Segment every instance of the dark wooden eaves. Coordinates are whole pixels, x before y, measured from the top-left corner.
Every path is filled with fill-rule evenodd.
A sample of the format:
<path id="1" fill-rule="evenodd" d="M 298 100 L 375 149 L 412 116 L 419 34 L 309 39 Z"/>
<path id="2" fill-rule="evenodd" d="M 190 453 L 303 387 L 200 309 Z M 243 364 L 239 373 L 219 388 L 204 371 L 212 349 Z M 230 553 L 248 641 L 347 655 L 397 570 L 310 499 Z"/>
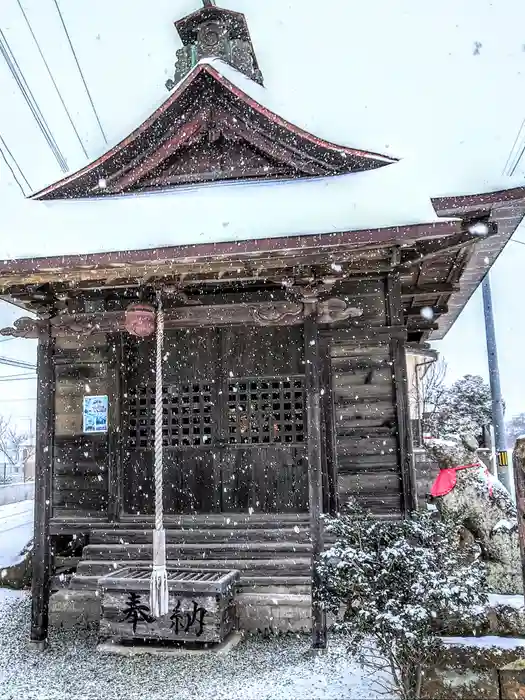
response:
<path id="1" fill-rule="evenodd" d="M 334 144 L 319 138 L 292 124 L 254 100 L 208 63 L 201 63 L 181 82 L 167 100 L 140 126 L 121 142 L 91 164 L 34 194 L 33 199 L 67 199 L 99 197 L 172 187 L 179 184 L 253 178 L 264 179 L 309 177 L 345 174 L 379 167 L 395 162 L 393 158 Z"/>

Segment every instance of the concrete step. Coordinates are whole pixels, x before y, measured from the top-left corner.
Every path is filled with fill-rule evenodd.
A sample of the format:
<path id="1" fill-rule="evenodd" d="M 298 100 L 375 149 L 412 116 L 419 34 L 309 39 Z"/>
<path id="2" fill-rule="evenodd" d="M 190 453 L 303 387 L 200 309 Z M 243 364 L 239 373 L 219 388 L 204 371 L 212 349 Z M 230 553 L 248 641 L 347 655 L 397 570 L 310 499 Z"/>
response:
<path id="1" fill-rule="evenodd" d="M 240 584 L 242 588 L 273 586 L 282 587 L 309 586 L 311 571 L 311 559 L 307 557 L 298 557 L 291 559 L 221 559 L 195 560 L 169 560 L 168 565 L 194 569 L 204 569 L 237 570 L 241 571 Z M 98 581 L 101 576 L 117 571 L 121 568 L 129 565 L 147 568 L 151 568 L 151 558 L 130 560 L 125 556 L 126 552 L 121 552 L 122 557 L 111 560 L 82 560 L 79 564 L 76 572 L 72 577 L 69 584 L 70 589 L 93 590 L 98 589 Z"/>
<path id="2" fill-rule="evenodd" d="M 309 577 L 311 569 L 311 559 L 307 557 L 298 557 L 291 559 L 260 559 L 254 560 L 244 559 L 240 560 L 236 559 L 181 560 L 168 560 L 168 565 L 194 569 L 235 569 L 245 573 L 250 577 L 258 576 L 263 577 L 274 576 L 297 577 Z M 110 560 L 84 560 L 79 563 L 76 573 L 73 577 L 72 584 L 78 576 L 99 577 L 128 565 L 151 568 L 151 558 L 140 560 L 130 560 L 124 556 Z"/>
<path id="3" fill-rule="evenodd" d="M 289 632 L 302 633 L 311 631 L 311 595 L 295 593 L 291 590 L 285 593 L 259 592 L 241 592 L 236 599 L 237 622 L 240 630 L 257 633 L 268 634 L 274 634 L 278 632 Z"/>
<path id="4" fill-rule="evenodd" d="M 241 592 L 236 597 L 236 614 L 238 628 L 242 631 L 257 632 L 273 634 L 277 632 L 307 632 L 310 628 L 311 598 L 309 594 L 285 592 L 281 593 L 257 591 L 255 592 Z M 50 615 L 52 623 L 66 627 L 89 623 L 97 623 L 100 619 L 100 608 L 101 596 L 97 590 L 76 590 L 64 589 L 52 594 L 50 601 Z"/>
<path id="5" fill-rule="evenodd" d="M 304 575 L 309 576 L 311 568 L 311 559 L 302 557 L 293 559 L 264 559 L 250 560 L 246 559 L 240 560 L 225 559 L 193 560 L 168 560 L 168 565 L 182 568 L 199 569 L 234 569 L 248 572 L 253 575 L 261 571 L 261 575 L 281 575 L 285 572 L 291 575 Z M 127 566 L 133 566 L 149 568 L 153 565 L 151 559 L 137 560 L 130 560 L 125 558 L 110 560 L 85 560 L 80 562 L 76 571 L 77 575 L 101 576 Z"/>

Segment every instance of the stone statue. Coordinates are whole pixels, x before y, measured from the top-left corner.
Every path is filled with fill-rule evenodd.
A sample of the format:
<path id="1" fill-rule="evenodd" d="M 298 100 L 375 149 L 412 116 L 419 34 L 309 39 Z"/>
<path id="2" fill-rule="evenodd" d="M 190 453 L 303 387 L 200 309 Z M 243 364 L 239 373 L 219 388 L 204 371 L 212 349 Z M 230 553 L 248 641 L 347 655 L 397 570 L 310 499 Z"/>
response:
<path id="1" fill-rule="evenodd" d="M 523 590 L 516 509 L 508 492 L 498 480 L 490 474 L 485 466 L 479 460 L 477 455 L 478 443 L 472 436 L 468 435 L 454 440 L 428 440 L 425 446 L 429 456 L 439 464 L 440 472 L 432 488 L 432 502 L 443 517 L 453 519 L 461 524 L 467 532 L 467 539 L 472 539 L 478 544 L 481 556 L 487 567 L 488 592 L 500 594 L 521 594 Z"/>

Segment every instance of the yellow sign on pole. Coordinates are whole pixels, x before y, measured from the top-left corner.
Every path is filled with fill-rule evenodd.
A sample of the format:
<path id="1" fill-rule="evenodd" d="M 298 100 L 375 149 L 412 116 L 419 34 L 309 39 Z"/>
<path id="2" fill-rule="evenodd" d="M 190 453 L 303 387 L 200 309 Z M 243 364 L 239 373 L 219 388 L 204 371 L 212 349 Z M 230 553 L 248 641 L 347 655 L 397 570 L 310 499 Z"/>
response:
<path id="1" fill-rule="evenodd" d="M 497 463 L 499 467 L 508 467 L 509 464 L 508 459 L 508 453 L 505 449 L 505 451 L 498 451 L 497 454 Z"/>

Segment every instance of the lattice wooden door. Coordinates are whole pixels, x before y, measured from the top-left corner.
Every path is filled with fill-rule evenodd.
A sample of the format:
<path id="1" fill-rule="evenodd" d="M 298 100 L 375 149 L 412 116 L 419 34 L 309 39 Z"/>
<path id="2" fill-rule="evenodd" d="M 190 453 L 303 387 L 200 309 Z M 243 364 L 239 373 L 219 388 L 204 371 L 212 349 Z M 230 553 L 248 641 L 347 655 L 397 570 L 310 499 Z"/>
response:
<path id="1" fill-rule="evenodd" d="M 245 332 L 213 329 L 188 333 L 180 331 L 167 333 L 165 372 L 163 394 L 163 427 L 165 475 L 165 508 L 167 514 L 221 512 L 305 512 L 308 505 L 308 477 L 305 456 L 306 438 L 304 378 L 302 374 L 302 334 L 299 329 L 251 329 Z M 127 512 L 140 514 L 151 512 L 155 393 L 151 375 L 152 350 L 147 342 L 134 342 L 130 352 L 130 363 L 123 416 L 123 431 L 127 452 L 125 499 Z"/>

